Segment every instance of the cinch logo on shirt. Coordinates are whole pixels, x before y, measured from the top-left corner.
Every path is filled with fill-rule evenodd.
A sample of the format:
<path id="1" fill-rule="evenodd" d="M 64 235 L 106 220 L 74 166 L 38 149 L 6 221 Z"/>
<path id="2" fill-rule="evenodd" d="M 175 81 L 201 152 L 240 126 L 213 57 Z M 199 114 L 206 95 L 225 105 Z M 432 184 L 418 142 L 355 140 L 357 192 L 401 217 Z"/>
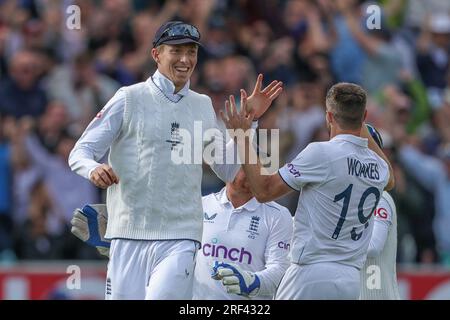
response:
<path id="1" fill-rule="evenodd" d="M 377 209 L 376 208 L 374 215 L 377 216 L 382 219 L 387 219 L 388 213 L 386 209 L 382 207 L 381 207 Z"/>
<path id="2" fill-rule="evenodd" d="M 300 172 L 296 169 L 295 168 L 293 164 L 289 163 L 288 165 L 287 163 L 287 168 L 288 168 L 290 173 L 294 175 L 294 177 L 298 178 L 299 177 L 301 176 Z"/>
<path id="3" fill-rule="evenodd" d="M 208 243 L 204 243 L 202 247 L 202 251 L 204 256 L 209 256 L 217 258 L 228 259 L 232 261 L 238 261 L 239 263 L 243 263 L 245 259 L 247 264 L 251 264 L 252 258 L 252 254 L 246 250 L 242 246 L 240 249 L 236 248 L 228 248 L 223 245 L 217 245 Z"/>
<path id="4" fill-rule="evenodd" d="M 290 249 L 290 244 L 288 243 L 286 243 L 282 241 L 281 241 L 279 242 L 278 243 L 278 248 L 288 250 Z"/>
<path id="5" fill-rule="evenodd" d="M 369 178 L 373 180 L 379 180 L 378 164 L 376 163 L 362 163 L 358 160 L 353 158 L 347 158 L 348 168 L 348 173 L 349 175 L 353 175 L 359 177 Z"/>

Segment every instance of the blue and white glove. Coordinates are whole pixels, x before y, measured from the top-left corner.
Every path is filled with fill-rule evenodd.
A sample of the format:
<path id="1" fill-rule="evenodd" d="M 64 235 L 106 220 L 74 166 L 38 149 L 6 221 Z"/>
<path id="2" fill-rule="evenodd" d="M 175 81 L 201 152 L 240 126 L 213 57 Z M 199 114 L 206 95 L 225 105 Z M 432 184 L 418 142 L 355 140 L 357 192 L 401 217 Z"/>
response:
<path id="1" fill-rule="evenodd" d="M 104 238 L 106 232 L 107 220 L 107 216 L 106 205 L 102 204 L 95 204 L 91 205 L 86 205 L 81 209 L 77 208 L 74 212 L 71 222 L 72 227 L 71 232 L 77 237 L 91 246 L 96 247 L 100 254 L 110 257 L 109 256 L 110 241 Z"/>
<path id="2" fill-rule="evenodd" d="M 215 261 L 211 277 L 216 280 L 221 280 L 228 293 L 232 294 L 236 294 L 248 297 L 252 297 L 256 296 L 259 290 L 260 286 L 260 281 L 259 277 L 255 274 L 251 272 L 243 270 L 238 266 L 234 264 Z"/>

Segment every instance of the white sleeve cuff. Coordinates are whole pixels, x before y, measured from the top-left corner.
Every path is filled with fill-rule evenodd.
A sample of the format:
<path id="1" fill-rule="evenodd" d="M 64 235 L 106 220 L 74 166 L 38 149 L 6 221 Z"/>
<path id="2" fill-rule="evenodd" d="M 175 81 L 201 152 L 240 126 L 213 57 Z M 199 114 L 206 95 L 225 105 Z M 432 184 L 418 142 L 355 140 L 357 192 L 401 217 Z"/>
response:
<path id="1" fill-rule="evenodd" d="M 89 169 L 87 178 L 90 180 L 92 172 L 100 165 L 96 165 L 98 166 L 93 167 L 90 169 Z"/>
<path id="2" fill-rule="evenodd" d="M 291 175 L 287 172 L 288 169 L 284 166 L 278 170 L 278 172 L 283 181 L 292 189 L 299 192 L 301 188 L 298 187 L 293 179 L 291 179 Z"/>

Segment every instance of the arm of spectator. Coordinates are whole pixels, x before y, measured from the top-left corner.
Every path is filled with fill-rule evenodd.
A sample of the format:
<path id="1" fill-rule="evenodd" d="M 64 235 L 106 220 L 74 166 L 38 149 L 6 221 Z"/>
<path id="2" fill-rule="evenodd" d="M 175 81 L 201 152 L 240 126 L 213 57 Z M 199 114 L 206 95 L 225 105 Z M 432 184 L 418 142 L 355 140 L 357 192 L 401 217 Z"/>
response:
<path id="1" fill-rule="evenodd" d="M 366 34 L 361 28 L 358 17 L 351 6 L 347 6 L 340 9 L 342 13 L 346 20 L 349 29 L 353 36 L 365 51 L 370 55 L 376 55 L 380 54 L 381 43 L 376 39 Z"/>
<path id="2" fill-rule="evenodd" d="M 423 20 L 421 31 L 417 39 L 416 44 L 417 52 L 418 56 L 427 55 L 431 45 L 432 41 L 431 42 L 430 23 L 430 15 L 426 14 L 424 19 Z"/>
<path id="3" fill-rule="evenodd" d="M 430 156 L 428 156 L 419 151 L 411 145 L 405 145 L 400 148 L 398 153 L 400 162 L 402 163 L 409 173 L 419 180 L 421 184 L 430 191 L 434 192 L 438 184 L 441 179 L 446 177 L 446 172 L 440 161 Z"/>
<path id="4" fill-rule="evenodd" d="M 33 134 L 30 134 L 25 137 L 24 142 L 25 150 L 28 157 L 37 165 L 42 168 L 47 167 L 52 161 L 52 156 L 45 148 L 39 140 L 37 136 Z"/>
<path id="5" fill-rule="evenodd" d="M 326 26 L 326 34 L 328 42 L 329 48 L 333 47 L 334 46 L 336 42 L 338 37 L 335 26 L 335 9 L 334 4 L 332 0 L 318 0 L 317 2 L 321 15 L 325 18 Z"/>
<path id="6" fill-rule="evenodd" d="M 193 24 L 197 26 L 199 30 L 202 34 L 206 35 L 208 31 L 208 21 L 211 15 L 211 13 L 216 5 L 215 1 L 194 0 L 194 1 L 190 0 L 194 3 L 192 3 L 192 7 L 195 8 L 195 13 L 193 16 L 194 21 L 192 21 Z"/>
<path id="7" fill-rule="evenodd" d="M 5 136 L 9 139 L 11 147 L 11 152 L 10 157 L 12 166 L 15 171 L 19 171 L 23 168 L 27 167 L 29 163 L 29 158 L 26 150 L 24 145 L 25 135 L 24 129 L 15 119 L 11 118 L 6 118 L 3 123 L 3 128 Z"/>
<path id="8" fill-rule="evenodd" d="M 115 93 L 119 88 L 118 83 L 117 83 L 113 80 L 109 79 L 111 80 L 107 82 L 102 86 L 100 88 L 99 95 L 101 103 L 101 105 L 105 105 L 108 101 Z"/>
<path id="9" fill-rule="evenodd" d="M 444 107 L 439 109 L 435 115 L 436 125 L 441 136 L 444 144 L 450 144 L 450 125 L 449 127 L 450 119 L 450 108 Z"/>
<path id="10" fill-rule="evenodd" d="M 154 18 L 155 24 L 156 25 L 160 25 L 165 22 L 169 20 L 173 17 L 177 15 L 181 8 L 181 1 L 179 0 L 167 0 L 166 2 L 165 0 L 163 7 L 159 10 L 158 15 Z"/>
<path id="11" fill-rule="evenodd" d="M 391 1 L 384 2 L 383 5 L 383 10 L 385 13 L 389 21 L 397 21 L 398 16 L 403 14 L 404 10 L 405 12 L 406 1 L 402 0 L 389 0 Z"/>
<path id="12" fill-rule="evenodd" d="M 308 31 L 309 35 L 313 42 L 314 46 L 314 52 L 325 52 L 329 50 L 331 44 L 326 34 L 323 29 L 322 24 L 320 17 L 320 13 L 315 4 L 310 3 L 308 11 L 307 9 L 306 17 L 308 25 Z"/>
<path id="13" fill-rule="evenodd" d="M 289 266 L 290 262 L 288 257 L 293 228 L 292 218 L 289 211 L 283 207 L 281 212 L 273 212 L 273 222 L 270 228 L 270 234 L 267 240 L 265 252 L 265 267 L 262 271 L 254 272 L 260 278 L 260 287 L 257 296 L 273 296 L 285 272 Z"/>
<path id="14" fill-rule="evenodd" d="M 13 149 L 12 159 L 15 166 L 22 166 L 30 161 L 41 168 L 47 167 L 52 160 L 52 156 L 44 147 L 36 135 L 31 132 L 34 122 L 31 118 L 25 117 L 19 120 L 9 119 L 6 124 L 8 129 L 8 133 Z"/>
<path id="15" fill-rule="evenodd" d="M 77 142 L 69 157 L 69 165 L 73 171 L 89 180 L 93 171 L 100 166 L 99 162 L 109 149 L 112 143 L 119 135 L 122 123 L 125 101 L 125 95 L 123 91 L 119 90 L 114 96 L 97 115 L 88 126 L 81 137 Z"/>

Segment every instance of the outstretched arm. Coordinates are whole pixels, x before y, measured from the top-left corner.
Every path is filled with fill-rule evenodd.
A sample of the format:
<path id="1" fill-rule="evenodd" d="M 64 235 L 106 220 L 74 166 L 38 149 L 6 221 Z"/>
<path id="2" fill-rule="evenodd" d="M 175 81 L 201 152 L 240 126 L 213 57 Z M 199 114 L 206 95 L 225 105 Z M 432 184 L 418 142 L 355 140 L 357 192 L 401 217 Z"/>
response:
<path id="1" fill-rule="evenodd" d="M 245 91 L 241 89 L 241 111 L 237 112 L 235 101 L 233 97 L 226 101 L 226 115 L 221 110 L 221 116 L 226 125 L 229 130 L 230 134 L 234 138 L 238 145 L 238 149 L 241 161 L 244 162 L 242 166 L 249 181 L 251 189 L 256 199 L 261 202 L 267 202 L 278 198 L 288 193 L 292 190 L 281 178 L 278 174 L 268 175 L 265 169 L 263 168 L 249 137 L 245 132 L 251 128 L 251 124 L 254 118 L 254 110 L 251 114 L 246 114 L 245 109 L 247 102 L 247 96 Z"/>
<path id="2" fill-rule="evenodd" d="M 254 113 L 256 119 L 263 115 L 273 102 L 282 92 L 282 82 L 276 81 L 272 81 L 269 85 L 262 89 L 263 75 L 259 74 L 251 96 L 248 97 L 246 105 L 241 105 L 242 110 L 244 110 L 247 115 Z M 226 159 L 234 159 L 237 154 L 237 149 L 235 143 L 231 140 L 226 143 L 226 137 L 218 136 L 216 139 L 216 143 L 219 147 L 223 146 L 221 155 L 222 154 L 224 158 L 218 163 L 214 163 L 210 166 L 219 178 L 226 182 L 233 180 L 237 172 L 240 168 L 240 164 L 232 165 L 227 164 Z M 253 121 L 250 128 L 255 129 L 257 128 L 257 121 Z M 234 101 L 234 97 L 230 96 L 230 98 Z"/>
<path id="3" fill-rule="evenodd" d="M 253 119 L 259 119 L 266 111 L 270 106 L 275 99 L 282 93 L 282 82 L 276 80 L 272 81 L 269 85 L 262 89 L 263 75 L 259 74 L 254 88 L 252 93 L 247 99 L 247 103 L 245 108 L 247 115 L 253 113 L 255 114 Z"/>

